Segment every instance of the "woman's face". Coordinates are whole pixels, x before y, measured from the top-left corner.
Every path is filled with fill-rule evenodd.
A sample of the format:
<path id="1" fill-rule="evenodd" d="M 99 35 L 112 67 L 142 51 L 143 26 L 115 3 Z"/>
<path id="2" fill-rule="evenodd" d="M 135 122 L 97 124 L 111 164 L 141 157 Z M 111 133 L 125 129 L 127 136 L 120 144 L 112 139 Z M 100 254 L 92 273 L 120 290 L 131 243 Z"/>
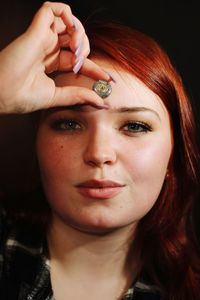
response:
<path id="1" fill-rule="evenodd" d="M 103 60 L 97 60 L 100 65 L 115 77 L 116 83 L 112 82 L 112 94 L 104 100 L 109 105 L 109 109 L 97 109 L 88 105 L 83 106 L 58 108 L 47 111 L 44 116 L 39 127 L 37 138 L 37 152 L 43 185 L 47 199 L 53 209 L 53 215 L 63 223 L 83 231 L 92 232 L 105 232 L 124 227 L 135 227 L 140 219 L 151 209 L 159 195 L 165 178 L 173 143 L 170 121 L 168 113 L 160 98 L 134 76 Z M 79 75 L 78 77 L 69 73 L 59 75 L 56 79 L 56 84 L 61 86 L 66 85 L 75 85 L 91 88 L 94 82 L 92 79 Z"/>

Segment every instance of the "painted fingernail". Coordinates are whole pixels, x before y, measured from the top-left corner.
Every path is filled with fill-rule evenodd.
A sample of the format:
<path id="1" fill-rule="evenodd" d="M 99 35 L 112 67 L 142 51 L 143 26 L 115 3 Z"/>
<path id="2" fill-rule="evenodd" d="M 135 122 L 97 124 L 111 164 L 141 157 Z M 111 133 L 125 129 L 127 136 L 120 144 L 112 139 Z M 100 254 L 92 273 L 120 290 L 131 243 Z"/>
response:
<path id="1" fill-rule="evenodd" d="M 78 57 L 80 54 L 82 46 L 82 42 L 81 42 L 75 52 L 75 56 Z"/>
<path id="2" fill-rule="evenodd" d="M 78 28 L 78 24 L 75 18 L 73 18 L 72 22 L 73 20 L 73 26 L 76 31 Z"/>
<path id="3" fill-rule="evenodd" d="M 109 72 L 105 71 L 110 77 L 111 80 L 115 83 L 116 83 L 116 81 L 114 77 L 113 78 L 113 74 L 112 76 Z"/>
<path id="4" fill-rule="evenodd" d="M 79 58 L 79 59 L 75 65 L 73 69 L 73 71 L 76 75 L 78 73 L 82 66 L 84 61 L 84 57 L 83 56 Z"/>
<path id="5" fill-rule="evenodd" d="M 68 27 L 67 33 L 70 35 L 72 35 L 74 32 L 75 31 L 78 29 L 78 24 L 74 17 L 72 19 L 73 26 L 69 28 Z"/>

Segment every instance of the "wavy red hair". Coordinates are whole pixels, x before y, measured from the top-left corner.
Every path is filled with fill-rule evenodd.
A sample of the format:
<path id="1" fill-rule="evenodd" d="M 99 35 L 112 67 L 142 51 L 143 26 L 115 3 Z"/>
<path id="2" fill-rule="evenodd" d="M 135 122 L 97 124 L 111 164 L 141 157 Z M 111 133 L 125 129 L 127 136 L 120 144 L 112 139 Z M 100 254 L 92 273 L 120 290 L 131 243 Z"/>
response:
<path id="1" fill-rule="evenodd" d="M 171 118 L 174 141 L 173 153 L 170 161 L 168 173 L 158 200 L 155 205 L 147 215 L 140 221 L 134 243 L 137 241 L 138 248 L 141 258 L 143 272 L 150 282 L 159 286 L 163 291 L 166 299 L 173 300 L 186 300 L 199 299 L 200 295 L 200 261 L 197 252 L 197 244 L 195 241 L 195 230 L 193 218 L 193 213 L 195 201 L 198 193 L 198 175 L 199 170 L 198 162 L 199 156 L 196 141 L 196 136 L 195 128 L 191 106 L 185 91 L 180 77 L 171 63 L 167 55 L 157 43 L 152 39 L 144 34 L 122 25 L 118 24 L 100 24 L 96 23 L 89 26 L 87 30 L 91 46 L 91 55 L 100 55 L 112 60 L 122 68 L 129 72 L 138 78 L 149 88 L 161 98 L 169 113 Z"/>

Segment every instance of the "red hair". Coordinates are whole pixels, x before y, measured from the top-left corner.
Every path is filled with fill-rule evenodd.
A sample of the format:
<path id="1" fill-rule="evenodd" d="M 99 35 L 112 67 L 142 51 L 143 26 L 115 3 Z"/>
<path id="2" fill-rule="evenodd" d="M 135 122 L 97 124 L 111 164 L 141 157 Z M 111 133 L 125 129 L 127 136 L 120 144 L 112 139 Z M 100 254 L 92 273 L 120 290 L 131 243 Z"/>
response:
<path id="1" fill-rule="evenodd" d="M 195 135 L 196 135 L 192 111 L 191 106 L 185 91 L 180 77 L 172 65 L 167 55 L 156 42 L 144 34 L 122 25 L 118 24 L 107 24 L 103 25 L 97 23 L 90 26 L 87 31 L 91 46 L 91 54 L 104 56 L 118 64 L 124 69 L 138 78 L 149 88 L 161 98 L 169 113 L 171 118 L 174 140 L 174 146 L 172 156 L 169 165 L 168 175 L 165 181 L 159 197 L 155 205 L 151 210 L 139 223 L 134 248 L 136 240 L 140 252 L 142 264 L 142 269 L 146 277 L 154 284 L 158 285 L 163 291 L 166 299 L 174 300 L 199 299 L 200 291 L 200 262 L 197 252 L 197 244 L 195 241 L 195 230 L 193 218 L 195 199 L 197 199 L 198 189 L 197 175 L 198 173 L 198 152 Z"/>

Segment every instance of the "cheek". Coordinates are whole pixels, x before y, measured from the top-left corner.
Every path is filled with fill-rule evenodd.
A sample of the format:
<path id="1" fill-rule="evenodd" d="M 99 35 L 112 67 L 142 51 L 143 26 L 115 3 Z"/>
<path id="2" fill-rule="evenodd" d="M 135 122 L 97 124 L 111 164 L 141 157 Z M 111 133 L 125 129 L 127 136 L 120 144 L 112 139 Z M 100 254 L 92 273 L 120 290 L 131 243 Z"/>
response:
<path id="1" fill-rule="evenodd" d="M 150 210 L 157 200 L 161 190 L 164 182 L 169 161 L 171 152 L 171 147 L 170 143 L 162 142 L 164 143 L 154 143 L 148 144 L 148 146 L 144 144 L 134 148 L 134 149 L 126 151 L 126 157 L 124 163 L 127 167 L 126 168 L 128 175 L 130 187 L 130 205 L 132 209 L 130 207 L 130 212 L 134 210 L 137 214 L 136 216 L 138 220 L 142 218 Z"/>
<path id="2" fill-rule="evenodd" d="M 57 177 L 62 178 L 64 175 L 66 179 L 67 174 L 71 174 L 71 173 L 76 167 L 79 161 L 78 156 L 80 155 L 75 144 L 73 148 L 62 138 L 57 138 L 50 136 L 47 134 L 43 134 L 39 133 L 37 139 L 37 155 L 40 168 L 42 176 L 43 174 L 46 177 Z"/>
<path id="3" fill-rule="evenodd" d="M 166 141 L 162 140 L 155 142 L 152 141 L 151 143 L 147 142 L 141 144 L 134 147 L 128 147 L 126 153 L 125 159 L 129 174 L 131 174 L 131 178 L 135 181 L 142 181 L 148 183 L 162 183 L 165 177 L 171 153 L 172 147 L 171 142 Z"/>

